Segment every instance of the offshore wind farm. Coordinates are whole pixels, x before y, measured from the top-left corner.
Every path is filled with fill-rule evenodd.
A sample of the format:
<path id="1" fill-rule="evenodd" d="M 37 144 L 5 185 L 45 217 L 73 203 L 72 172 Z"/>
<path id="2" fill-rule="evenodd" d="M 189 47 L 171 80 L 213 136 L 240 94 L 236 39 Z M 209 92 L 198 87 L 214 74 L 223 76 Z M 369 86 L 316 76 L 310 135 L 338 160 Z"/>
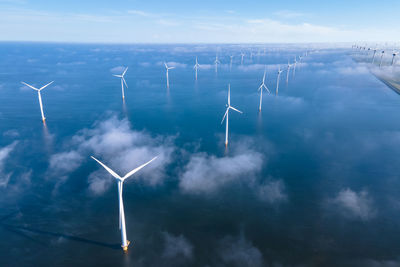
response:
<path id="1" fill-rule="evenodd" d="M 301 5 L 293 0 L 285 3 L 298 11 L 283 9 L 282 3 L 202 3 L 195 7 L 188 3 L 150 1 L 132 9 L 131 3 L 117 0 L 125 7 L 112 9 L 102 0 L 93 5 L 81 3 L 81 12 L 91 10 L 91 14 L 63 13 L 78 3 L 10 2 L 0 2 L 0 19 L 6 27 L 0 28 L 0 150 L 0 266 L 336 266 L 396 266 L 400 264 L 399 166 L 400 148 L 400 75 L 399 44 L 383 26 L 376 30 L 365 21 L 362 31 L 348 19 L 345 10 L 338 13 L 335 7 L 346 2 Z M 362 8 L 366 16 L 384 9 L 387 17 L 394 16 L 386 7 Z M 348 11 L 360 10 L 358 6 L 347 4 Z M 364 13 L 356 18 L 359 25 Z M 268 6 L 269 14 L 261 14 Z"/>

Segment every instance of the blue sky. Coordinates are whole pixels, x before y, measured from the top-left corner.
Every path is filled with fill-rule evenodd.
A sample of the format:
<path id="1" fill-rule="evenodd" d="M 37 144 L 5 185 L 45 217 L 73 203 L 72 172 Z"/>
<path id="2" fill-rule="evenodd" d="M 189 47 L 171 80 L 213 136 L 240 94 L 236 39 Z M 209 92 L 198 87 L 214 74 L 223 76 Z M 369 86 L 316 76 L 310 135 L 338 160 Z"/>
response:
<path id="1" fill-rule="evenodd" d="M 0 40 L 7 41 L 103 42 L 108 43 L 237 43 L 260 42 L 303 42 L 382 41 L 395 42 L 400 34 L 398 27 L 400 20 L 398 14 L 400 7 L 400 1 L 392 0 L 374 1 L 368 0 L 343 1 L 318 1 L 314 0 L 302 1 L 291 0 L 283 1 L 215 1 L 208 0 L 198 1 L 181 1 L 173 0 L 163 1 L 149 0 L 145 1 L 99 0 L 80 1 L 74 0 L 64 1 L 30 0 L 0 0 Z"/>

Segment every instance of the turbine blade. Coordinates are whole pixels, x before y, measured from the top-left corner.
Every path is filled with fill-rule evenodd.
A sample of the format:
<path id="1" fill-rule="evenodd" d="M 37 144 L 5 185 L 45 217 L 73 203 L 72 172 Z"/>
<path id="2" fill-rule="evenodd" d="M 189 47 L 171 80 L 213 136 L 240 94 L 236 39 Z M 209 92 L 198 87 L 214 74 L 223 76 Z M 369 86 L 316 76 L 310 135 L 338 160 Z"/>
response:
<path id="1" fill-rule="evenodd" d="M 122 75 L 123 76 L 124 76 L 128 69 L 128 68 L 127 66 Z"/>
<path id="2" fill-rule="evenodd" d="M 112 75 L 119 78 L 122 78 L 122 76 L 120 75 Z"/>
<path id="3" fill-rule="evenodd" d="M 165 66 L 168 70 L 168 67 L 165 61 L 164 63 Z"/>
<path id="4" fill-rule="evenodd" d="M 51 82 L 40 88 L 39 90 L 41 90 L 53 83 L 55 81 L 51 81 Z"/>
<path id="5" fill-rule="evenodd" d="M 38 91 L 39 89 L 36 88 L 24 82 L 20 82 L 23 84 L 33 89 Z"/>
<path id="6" fill-rule="evenodd" d="M 228 108 L 230 108 L 237 112 L 242 113 L 243 113 L 243 112 L 231 106 Z"/>
<path id="7" fill-rule="evenodd" d="M 121 177 L 108 167 L 104 164 L 92 156 L 90 157 L 96 161 L 108 171 L 111 175 L 117 179 L 121 179 Z"/>
<path id="8" fill-rule="evenodd" d="M 127 88 L 128 88 L 128 86 L 123 76 L 122 79 Z"/>
<path id="9" fill-rule="evenodd" d="M 221 124 L 222 124 L 229 110 L 229 106 L 226 110 L 226 111 L 222 119 Z"/>
<path id="10" fill-rule="evenodd" d="M 268 92 L 270 95 L 270 91 L 266 85 L 265 84 L 263 85 L 264 87 Z"/>
<path id="11" fill-rule="evenodd" d="M 141 169 L 153 161 L 157 158 L 157 156 L 155 157 L 146 163 L 136 168 L 128 173 L 123 177 L 122 176 L 122 180 L 125 180 L 126 179 Z"/>

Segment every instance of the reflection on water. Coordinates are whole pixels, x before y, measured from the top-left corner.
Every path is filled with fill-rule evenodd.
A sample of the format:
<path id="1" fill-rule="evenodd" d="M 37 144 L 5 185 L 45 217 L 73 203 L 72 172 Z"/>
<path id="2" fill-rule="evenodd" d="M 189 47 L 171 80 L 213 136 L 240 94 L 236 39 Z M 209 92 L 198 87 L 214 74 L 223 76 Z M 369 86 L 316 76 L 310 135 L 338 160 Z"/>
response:
<path id="1" fill-rule="evenodd" d="M 253 61 L 246 57 L 242 65 L 240 54 L 245 48 L 231 45 L 220 46 L 218 76 L 213 66 L 216 48 L 212 46 L 120 46 L 44 44 L 0 44 L 0 67 L 10 70 L 7 76 L 1 76 L 0 120 L 1 140 L 0 177 L 11 178 L 0 189 L 0 202 L 4 215 L 0 223 L 0 266 L 46 266 L 50 258 L 54 266 L 270 266 L 375 266 L 398 263 L 400 237 L 399 233 L 400 144 L 399 137 L 400 97 L 351 59 L 346 49 L 322 49 L 302 59 L 303 65 L 292 66 L 290 74 L 282 73 L 281 83 L 289 79 L 287 86 L 282 86 L 279 96 L 263 94 L 262 112 L 258 112 L 259 99 L 258 86 L 267 64 L 267 87 L 276 89 L 277 64 L 286 65 L 288 59 L 303 54 L 307 48 L 291 46 L 279 47 L 279 56 L 272 52 L 253 54 Z M 89 155 L 97 155 L 123 174 L 158 154 L 154 166 L 144 169 L 130 180 L 124 194 L 127 222 L 127 234 L 132 243 L 127 254 L 123 254 L 119 243 L 118 206 L 113 179 L 90 160 Z M 51 118 L 43 127 L 37 119 L 37 105 L 29 91 L 18 90 L 20 78 L 39 82 L 50 77 L 55 80 L 54 88 L 46 93 L 46 114 Z M 230 113 L 229 146 L 224 147 L 225 127 L 219 123 L 225 110 L 227 83 L 235 89 L 231 99 L 244 114 Z M 125 80 L 130 84 L 129 99 L 121 104 L 112 75 L 121 66 L 130 66 Z M 166 89 L 164 59 L 176 62 L 176 67 L 170 77 L 171 89 Z M 193 66 L 195 55 L 203 65 L 195 82 Z M 15 209 L 19 210 L 17 215 L 9 215 Z M 231 68 L 229 57 L 234 54 Z"/>

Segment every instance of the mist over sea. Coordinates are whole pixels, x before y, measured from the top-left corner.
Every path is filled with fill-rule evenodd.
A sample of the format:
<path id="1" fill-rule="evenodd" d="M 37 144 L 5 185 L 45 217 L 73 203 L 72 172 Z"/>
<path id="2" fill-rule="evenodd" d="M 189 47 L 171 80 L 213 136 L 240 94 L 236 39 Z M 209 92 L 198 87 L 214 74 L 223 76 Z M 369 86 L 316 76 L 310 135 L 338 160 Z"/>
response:
<path id="1" fill-rule="evenodd" d="M 309 45 L 91 45 L 3 42 L 0 48 L 0 266 L 304 266 L 393 266 L 400 264 L 400 97 L 370 73 L 367 66 L 353 61 L 350 48 Z M 91 159 L 92 154 L 122 175 L 158 155 L 158 159 L 126 181 L 123 194 L 128 238 L 131 242 L 128 253 L 124 254 L 120 246 L 117 188 L 114 178 Z M 231 88 L 231 104 L 244 113 L 231 112 L 229 118 L 229 146 L 224 146 L 225 126 L 221 121 L 226 108 L 228 84 Z M 40 87 L 54 80 L 53 84 L 41 91 L 47 124 L 42 124 L 36 91 L 22 85 L 21 81 Z M 258 112 L 260 86 L 264 72 L 267 68 L 266 84 L 272 94 L 264 92 L 262 110 Z M 111 75 L 120 73 L 129 66 L 126 76 L 125 101 L 122 101 L 120 79 Z M 287 64 L 308 51 L 313 51 L 290 70 L 287 83 Z M 170 86 L 167 90 L 164 62 L 176 68 L 169 71 Z M 279 95 L 275 95 L 278 66 L 285 71 L 280 76 Z M 196 82 L 193 67 L 197 55 L 200 66 Z M 221 63 L 216 73 L 213 63 L 217 54 Z M 246 53 L 242 65 L 240 52 Z"/>

